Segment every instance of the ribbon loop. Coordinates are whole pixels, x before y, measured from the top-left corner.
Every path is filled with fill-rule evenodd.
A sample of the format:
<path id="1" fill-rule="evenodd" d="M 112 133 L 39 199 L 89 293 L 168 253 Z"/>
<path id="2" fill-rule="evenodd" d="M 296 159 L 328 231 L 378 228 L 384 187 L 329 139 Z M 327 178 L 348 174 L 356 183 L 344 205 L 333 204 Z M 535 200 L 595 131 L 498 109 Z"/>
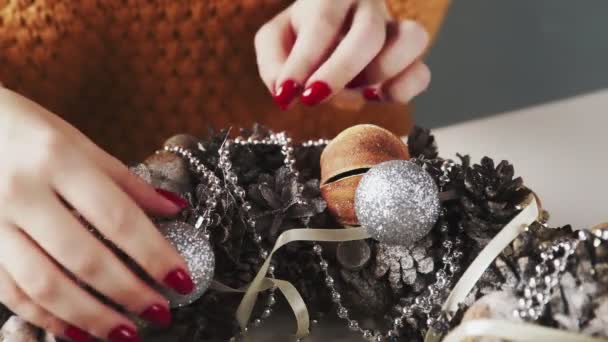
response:
<path id="1" fill-rule="evenodd" d="M 299 338 L 307 336 L 310 324 L 308 311 L 303 300 L 293 285 L 285 281 L 276 279 L 265 278 L 271 260 L 274 253 L 283 246 L 291 242 L 298 241 L 310 241 L 339 242 L 365 239 L 370 237 L 364 228 L 317 229 L 309 228 L 301 228 L 299 229 L 293 229 L 283 232 L 278 238 L 275 245 L 260 269 L 248 287 L 238 308 L 236 313 L 236 317 L 241 329 L 245 329 L 250 319 L 258 294 L 264 286 L 264 280 L 268 279 L 273 282 L 282 292 L 287 299 L 295 315 L 297 322 L 297 329 L 296 336 Z"/>

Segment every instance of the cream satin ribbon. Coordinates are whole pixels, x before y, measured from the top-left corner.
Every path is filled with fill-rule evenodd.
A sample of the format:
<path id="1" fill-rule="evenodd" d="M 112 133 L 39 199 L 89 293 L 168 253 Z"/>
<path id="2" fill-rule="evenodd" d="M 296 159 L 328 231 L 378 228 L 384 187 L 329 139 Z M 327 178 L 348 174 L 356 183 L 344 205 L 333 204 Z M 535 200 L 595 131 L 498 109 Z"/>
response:
<path id="1" fill-rule="evenodd" d="M 282 280 L 270 278 L 265 278 L 260 282 L 260 286 L 256 290 L 257 293 L 262 292 L 274 287 L 278 288 L 282 292 L 295 314 L 297 322 L 302 322 L 302 324 L 298 324 L 298 333 L 308 334 L 309 326 L 309 317 L 304 300 L 303 299 L 295 287 L 289 282 Z M 209 288 L 221 292 L 232 293 L 245 293 L 250 286 L 248 285 L 238 289 L 235 289 L 224 284 L 218 281 L 213 280 Z"/>
<path id="2" fill-rule="evenodd" d="M 241 329 L 245 329 L 250 318 L 259 292 L 269 288 L 269 282 L 277 286 L 286 298 L 295 314 L 297 325 L 296 337 L 300 338 L 309 335 L 309 315 L 305 303 L 295 288 L 288 282 L 282 280 L 267 278 L 265 277 L 273 255 L 277 250 L 286 244 L 296 241 L 308 241 L 339 242 L 366 239 L 370 237 L 364 228 L 319 229 L 307 228 L 294 229 L 283 232 L 278 238 L 272 250 L 262 266 L 253 280 L 246 289 L 245 293 L 236 313 L 236 318 L 240 325 Z M 241 292 L 238 290 L 231 292 Z"/>
<path id="3" fill-rule="evenodd" d="M 474 260 L 463 274 L 452 290 L 450 294 L 444 303 L 442 309 L 449 313 L 456 311 L 460 302 L 461 304 L 482 275 L 495 259 L 517 236 L 538 219 L 540 215 L 540 211 L 536 197 L 532 194 L 524 202 L 525 208 L 502 229 L 485 247 Z M 425 337 L 425 342 L 435 342 L 441 340 L 441 334 L 430 328 Z"/>

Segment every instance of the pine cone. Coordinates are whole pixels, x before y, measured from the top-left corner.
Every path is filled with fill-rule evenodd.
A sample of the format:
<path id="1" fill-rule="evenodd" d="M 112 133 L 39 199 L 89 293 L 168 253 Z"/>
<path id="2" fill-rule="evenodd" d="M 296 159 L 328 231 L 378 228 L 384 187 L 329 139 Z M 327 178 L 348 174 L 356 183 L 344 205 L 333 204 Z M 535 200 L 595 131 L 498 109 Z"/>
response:
<path id="1" fill-rule="evenodd" d="M 278 278 L 285 279 L 291 282 L 298 290 L 304 299 L 311 312 L 326 312 L 331 309 L 332 303 L 329 292 L 326 289 L 324 281 L 324 274 L 319 266 L 317 258 L 308 245 L 304 243 L 293 243 L 278 251 L 274 259 L 278 261 L 276 274 Z"/>
<path id="2" fill-rule="evenodd" d="M 229 270 L 225 270 L 218 278 L 227 285 L 237 288 L 247 284 L 251 282 L 257 273 L 264 260 L 259 256 L 259 252 L 257 246 L 246 244 L 243 248 L 238 260 Z"/>
<path id="3" fill-rule="evenodd" d="M 438 155 L 438 151 L 436 142 L 434 137 L 429 129 L 422 128 L 415 125 L 412 130 L 408 136 L 407 142 L 409 151 L 411 157 L 416 158 L 424 157 L 424 159 L 435 159 Z"/>
<path id="4" fill-rule="evenodd" d="M 320 157 L 325 147 L 323 146 L 310 146 L 306 147 L 302 146 L 295 147 L 296 167 L 300 172 L 300 174 L 302 179 L 309 179 L 313 178 L 320 179 Z"/>
<path id="5" fill-rule="evenodd" d="M 340 286 L 342 290 L 341 292 L 344 296 L 344 305 L 355 314 L 366 318 L 381 317 L 387 312 L 394 300 L 391 291 L 383 279 L 377 279 L 371 270 L 367 268 L 357 271 L 351 271 L 343 268 L 339 270 Z"/>
<path id="6" fill-rule="evenodd" d="M 272 246 L 282 231 L 292 228 L 305 226 L 309 223 L 311 218 L 319 214 L 325 210 L 326 204 L 319 195 L 319 185 L 318 180 L 310 180 L 304 185 L 304 189 L 298 189 L 297 178 L 284 167 L 280 167 L 273 175 L 263 174 L 259 176 L 258 182 L 250 185 L 247 194 L 253 205 L 252 213 L 256 220 L 256 228 L 267 242 Z M 298 202 L 298 194 L 302 190 L 300 200 Z"/>
<path id="7" fill-rule="evenodd" d="M 240 301 L 240 297 L 223 293 L 209 291 L 200 299 L 191 305 L 174 311 L 174 322 L 168 334 L 172 341 L 187 342 L 215 339 L 227 340 L 239 330 L 238 323 L 234 318 L 234 314 Z"/>
<path id="8" fill-rule="evenodd" d="M 426 237 L 414 246 L 410 247 L 379 244 L 376 256 L 376 263 L 374 267 L 374 274 L 376 278 L 384 277 L 388 272 L 388 277 L 389 283 L 393 291 L 397 292 L 405 285 L 417 288 L 425 286 L 420 275 L 425 275 L 431 273 L 435 267 L 435 263 L 432 256 L 427 255 L 427 251 L 432 245 L 432 238 Z"/>
<path id="9" fill-rule="evenodd" d="M 514 178 L 514 167 L 506 161 L 502 161 L 496 168 L 492 159 L 484 157 L 479 165 L 477 164 L 464 170 L 464 192 L 461 198 L 461 204 L 464 215 L 462 223 L 467 235 L 483 246 L 509 222 L 519 211 L 518 206 L 531 192 L 523 186 L 523 181 L 520 177 Z"/>

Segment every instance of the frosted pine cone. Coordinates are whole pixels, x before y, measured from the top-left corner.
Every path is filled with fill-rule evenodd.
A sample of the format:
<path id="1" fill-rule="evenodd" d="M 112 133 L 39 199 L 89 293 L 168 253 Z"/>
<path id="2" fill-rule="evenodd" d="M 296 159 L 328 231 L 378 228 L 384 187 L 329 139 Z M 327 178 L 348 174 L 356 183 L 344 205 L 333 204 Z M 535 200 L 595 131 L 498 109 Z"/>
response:
<path id="1" fill-rule="evenodd" d="M 374 267 L 374 273 L 377 278 L 384 277 L 388 272 L 388 278 L 391 288 L 396 292 L 406 285 L 413 286 L 421 274 L 428 274 L 434 270 L 434 259 L 425 252 L 432 246 L 432 240 L 427 237 L 414 246 L 410 247 L 386 245 L 387 244 L 378 244 L 378 250 L 376 256 L 376 263 Z"/>

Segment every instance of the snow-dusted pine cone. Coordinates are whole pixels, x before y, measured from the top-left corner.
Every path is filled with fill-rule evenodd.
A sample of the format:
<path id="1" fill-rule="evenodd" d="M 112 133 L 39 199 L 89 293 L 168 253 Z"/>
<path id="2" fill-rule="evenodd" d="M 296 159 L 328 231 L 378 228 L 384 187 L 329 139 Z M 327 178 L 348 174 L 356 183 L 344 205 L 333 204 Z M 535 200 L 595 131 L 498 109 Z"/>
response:
<path id="1" fill-rule="evenodd" d="M 394 291 L 398 291 L 405 285 L 416 287 L 420 282 L 420 275 L 431 273 L 435 268 L 434 258 L 426 253 L 432 245 L 432 239 L 427 237 L 414 245 L 409 247 L 401 246 L 395 246 L 383 244 L 378 244 L 378 249 L 376 255 L 376 262 L 374 266 L 374 273 L 377 278 L 381 278 L 388 273 L 389 284 Z"/>

